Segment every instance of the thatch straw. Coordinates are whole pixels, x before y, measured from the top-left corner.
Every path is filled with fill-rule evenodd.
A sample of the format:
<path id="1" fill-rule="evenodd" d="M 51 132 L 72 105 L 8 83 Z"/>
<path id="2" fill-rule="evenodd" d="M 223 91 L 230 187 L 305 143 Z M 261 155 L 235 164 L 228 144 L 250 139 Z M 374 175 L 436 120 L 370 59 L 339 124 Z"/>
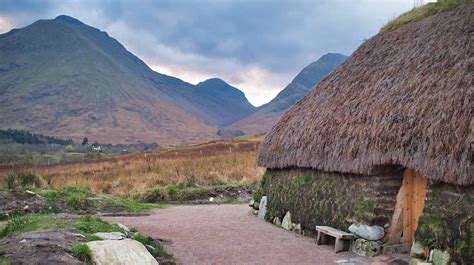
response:
<path id="1" fill-rule="evenodd" d="M 393 30 L 377 34 L 358 48 L 350 58 L 336 69 L 305 97 L 294 105 L 279 121 L 268 134 L 261 145 L 258 163 L 268 168 L 304 167 L 334 172 L 344 172 L 362 174 L 373 174 L 375 170 L 386 165 L 399 165 L 417 170 L 430 179 L 465 185 L 474 183 L 473 171 L 471 163 L 473 159 L 472 150 L 474 139 L 473 132 L 474 66 L 473 47 L 474 33 L 473 4 L 468 4 L 449 12 L 436 14 L 417 22 L 401 26 Z"/>

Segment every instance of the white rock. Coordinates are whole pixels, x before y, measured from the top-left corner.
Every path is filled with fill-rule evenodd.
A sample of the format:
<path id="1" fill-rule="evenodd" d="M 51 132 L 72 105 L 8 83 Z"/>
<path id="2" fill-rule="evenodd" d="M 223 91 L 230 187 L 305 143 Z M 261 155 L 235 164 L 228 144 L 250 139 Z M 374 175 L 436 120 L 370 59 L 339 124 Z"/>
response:
<path id="1" fill-rule="evenodd" d="M 250 199 L 249 206 L 249 207 L 253 207 L 253 206 L 255 202 L 253 199 L 251 201 Z"/>
<path id="2" fill-rule="evenodd" d="M 282 223 L 282 227 L 286 230 L 291 230 L 293 227 L 291 220 L 291 214 L 288 210 L 284 217 Z"/>
<path id="3" fill-rule="evenodd" d="M 148 265 L 157 265 L 158 263 L 155 259 L 140 242 L 130 239 L 119 240 L 112 240 L 94 241 L 86 243 L 89 247 L 91 251 L 92 261 L 97 265 L 110 265 L 114 264 L 131 265 L 141 264 Z"/>
<path id="4" fill-rule="evenodd" d="M 210 197 L 209 200 L 211 202 L 215 201 L 214 200 L 214 197 Z"/>
<path id="5" fill-rule="evenodd" d="M 350 232 L 362 238 L 373 241 L 379 240 L 383 238 L 384 236 L 384 228 L 379 226 L 370 226 L 362 224 L 351 224 L 348 229 Z"/>
<path id="6" fill-rule="evenodd" d="M 258 217 L 263 220 L 265 219 L 265 217 L 267 209 L 267 196 L 263 196 L 261 199 L 259 204 Z"/>
<path id="7" fill-rule="evenodd" d="M 21 239 L 23 240 L 19 241 L 19 243 L 26 243 L 28 241 L 25 239 Z"/>
<path id="8" fill-rule="evenodd" d="M 123 233 L 119 232 L 97 232 L 99 233 L 95 233 L 95 235 L 103 240 L 121 240 L 125 238 L 125 236 Z"/>

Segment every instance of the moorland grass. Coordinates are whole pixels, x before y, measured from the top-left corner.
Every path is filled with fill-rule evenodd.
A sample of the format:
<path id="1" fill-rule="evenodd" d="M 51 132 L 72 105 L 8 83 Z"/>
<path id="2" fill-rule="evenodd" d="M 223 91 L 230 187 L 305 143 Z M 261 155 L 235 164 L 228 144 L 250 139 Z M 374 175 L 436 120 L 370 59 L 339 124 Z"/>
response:
<path id="1" fill-rule="evenodd" d="M 397 17 L 390 21 L 381 28 L 380 32 L 384 32 L 395 28 L 399 26 L 418 21 L 428 16 L 438 13 L 452 10 L 463 4 L 468 3 L 472 3 L 473 0 L 439 0 L 436 2 L 428 3 L 422 6 L 413 8 L 413 9 Z"/>

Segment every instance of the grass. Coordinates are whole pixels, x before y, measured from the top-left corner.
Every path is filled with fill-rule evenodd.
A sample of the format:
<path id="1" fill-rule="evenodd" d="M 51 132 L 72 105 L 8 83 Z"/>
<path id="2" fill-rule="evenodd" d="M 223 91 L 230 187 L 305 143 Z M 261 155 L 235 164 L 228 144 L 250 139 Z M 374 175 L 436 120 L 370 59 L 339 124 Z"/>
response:
<path id="1" fill-rule="evenodd" d="M 71 250 L 74 256 L 81 261 L 88 263 L 91 263 L 92 261 L 91 251 L 89 247 L 85 244 L 77 244 L 72 246 Z"/>
<path id="2" fill-rule="evenodd" d="M 145 245 L 148 250 L 153 257 L 158 258 L 172 259 L 173 257 L 174 256 L 166 252 L 162 245 L 158 243 L 150 237 L 146 237 L 143 235 L 139 233 L 135 233 L 135 234 L 132 238 L 137 241 L 141 242 L 144 246 Z"/>
<path id="3" fill-rule="evenodd" d="M 69 228 L 73 227 L 80 231 L 89 241 L 98 240 L 98 239 L 94 234 L 98 232 L 120 232 L 125 233 L 125 231 L 117 225 L 108 223 L 96 217 L 87 215 L 78 218 L 74 220 L 55 220 L 50 217 L 53 215 L 47 215 L 44 214 L 40 215 L 15 216 L 11 217 L 7 224 L 0 233 L 0 238 L 38 230 Z"/>
<path id="4" fill-rule="evenodd" d="M 101 239 L 94 235 L 95 233 L 100 232 L 118 232 L 125 233 L 125 231 L 116 224 L 111 224 L 102 220 L 99 218 L 91 216 L 84 216 L 79 218 L 75 221 L 74 226 L 76 228 L 85 236 L 88 241 L 100 240 Z"/>
<path id="5" fill-rule="evenodd" d="M 140 153 L 129 155 L 123 155 L 95 160 L 59 164 L 48 166 L 28 166 L 18 167 L 13 170 L 6 168 L 0 170 L 0 185 L 6 188 L 8 176 L 15 176 L 25 174 L 33 175 L 38 179 L 42 188 L 51 189 L 58 189 L 71 186 L 90 189 L 92 193 L 104 193 L 126 198 L 133 194 L 145 192 L 152 188 L 180 185 L 180 183 L 189 183 L 194 186 L 204 186 L 234 184 L 252 184 L 258 182 L 265 169 L 256 165 L 256 153 L 258 148 L 259 140 L 250 138 L 236 140 L 218 141 L 188 147 L 170 148 L 154 153 Z M 70 200 L 76 200 L 78 207 L 82 207 L 81 195 Z M 174 187 L 169 189 L 171 193 L 178 187 Z"/>
<path id="6" fill-rule="evenodd" d="M 49 215 L 30 215 L 26 216 L 15 216 L 11 217 L 7 224 L 0 233 L 0 238 L 3 238 L 7 236 L 17 235 L 22 233 L 40 230 L 52 229 L 63 228 L 67 227 L 67 222 L 60 220 L 52 220 Z"/>
<path id="7" fill-rule="evenodd" d="M 405 13 L 390 21 L 385 25 L 381 28 L 380 32 L 384 32 L 395 28 L 399 26 L 418 21 L 428 16 L 438 13 L 452 10 L 465 3 L 472 2 L 472 0 L 438 0 L 438 2 L 428 3 L 422 6 L 413 8 L 413 9 Z"/>
<path id="8" fill-rule="evenodd" d="M 110 212 L 115 213 L 119 212 L 136 213 L 142 213 L 151 209 L 164 207 L 164 204 L 159 204 L 143 203 L 133 200 L 108 196 L 95 195 L 90 189 L 77 187 L 66 187 L 56 190 L 44 190 L 36 189 L 35 191 L 46 198 L 48 205 L 48 209 L 44 212 L 54 212 L 52 213 L 63 212 L 90 213 L 99 212 Z"/>

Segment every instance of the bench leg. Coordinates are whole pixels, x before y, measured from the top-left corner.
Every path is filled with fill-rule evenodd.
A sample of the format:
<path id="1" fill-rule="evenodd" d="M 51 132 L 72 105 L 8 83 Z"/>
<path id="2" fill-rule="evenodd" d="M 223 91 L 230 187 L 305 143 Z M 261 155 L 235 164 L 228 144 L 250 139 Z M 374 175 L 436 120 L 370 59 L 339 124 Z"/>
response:
<path id="1" fill-rule="evenodd" d="M 350 248 L 350 240 L 346 240 L 338 238 L 336 238 L 335 245 L 335 253 L 341 252 L 344 251 L 348 251 Z"/>
<path id="2" fill-rule="evenodd" d="M 326 237 L 329 237 L 325 234 L 319 231 L 318 230 L 317 241 L 317 245 L 322 245 L 327 244 L 328 238 Z"/>
<path id="3" fill-rule="evenodd" d="M 335 244 L 335 253 L 337 253 L 343 251 L 344 244 L 344 240 L 337 238 L 336 237 Z"/>

